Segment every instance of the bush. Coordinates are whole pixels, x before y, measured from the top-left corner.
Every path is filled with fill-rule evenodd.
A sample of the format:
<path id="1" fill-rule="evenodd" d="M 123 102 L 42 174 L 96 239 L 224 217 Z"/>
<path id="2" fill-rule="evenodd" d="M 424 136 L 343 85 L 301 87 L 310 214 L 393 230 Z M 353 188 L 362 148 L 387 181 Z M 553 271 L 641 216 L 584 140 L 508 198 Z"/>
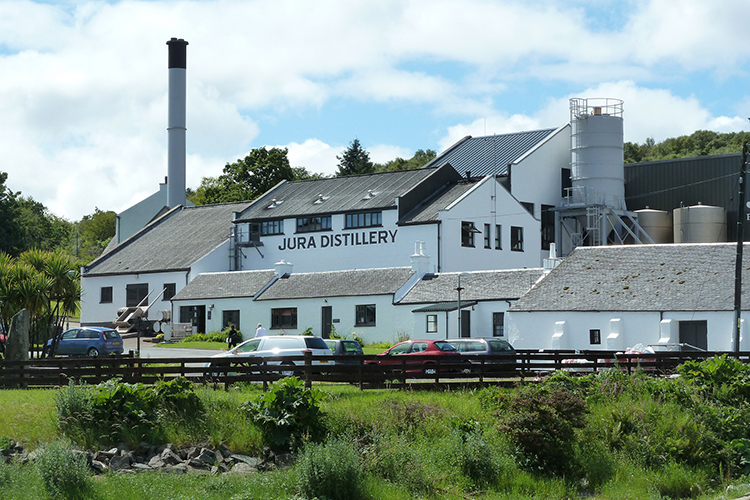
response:
<path id="1" fill-rule="evenodd" d="M 361 479 L 359 471 L 359 459 L 357 450 L 352 444 L 342 439 L 336 439 L 326 444 L 308 444 L 299 458 L 297 464 L 299 493 L 306 498 L 325 498 L 331 500 L 353 500 L 361 498 Z"/>
<path id="2" fill-rule="evenodd" d="M 524 387 L 507 400 L 507 413 L 502 416 L 500 430 L 508 435 L 511 441 L 516 447 L 522 464 L 528 468 L 542 472 L 563 475 L 574 470 L 573 464 L 576 439 L 575 430 L 584 427 L 587 410 L 585 402 L 581 398 L 563 390 L 550 391 Z"/>
<path id="3" fill-rule="evenodd" d="M 57 422 L 61 431 L 76 442 L 87 447 L 93 447 L 97 441 L 98 429 L 102 429 L 101 423 L 94 420 L 94 407 L 92 399 L 92 391 L 87 385 L 76 385 L 74 381 L 70 380 L 67 386 L 59 389 L 55 396 Z"/>
<path id="4" fill-rule="evenodd" d="M 83 453 L 75 453 L 69 441 L 58 441 L 47 444 L 36 459 L 36 465 L 40 473 L 45 489 L 54 498 L 76 499 L 83 498 L 90 487 L 90 480 L 88 472 L 87 459 Z"/>
<path id="5" fill-rule="evenodd" d="M 463 474 L 469 478 L 475 487 L 481 487 L 491 485 L 496 483 L 501 473 L 501 467 L 497 450 L 489 444 L 484 436 L 479 422 L 475 420 L 460 422 L 454 420 L 452 424 L 458 437 L 458 445 L 454 447 L 454 458 Z"/>
<path id="6" fill-rule="evenodd" d="M 305 389 L 302 381 L 294 377 L 287 377 L 273 383 L 267 392 L 260 395 L 256 401 L 244 403 L 241 407 L 261 429 L 266 444 L 274 449 L 285 450 L 293 450 L 299 448 L 304 442 L 317 440 L 323 435 L 323 414 L 318 406 L 322 395 L 320 391 L 313 389 Z"/>

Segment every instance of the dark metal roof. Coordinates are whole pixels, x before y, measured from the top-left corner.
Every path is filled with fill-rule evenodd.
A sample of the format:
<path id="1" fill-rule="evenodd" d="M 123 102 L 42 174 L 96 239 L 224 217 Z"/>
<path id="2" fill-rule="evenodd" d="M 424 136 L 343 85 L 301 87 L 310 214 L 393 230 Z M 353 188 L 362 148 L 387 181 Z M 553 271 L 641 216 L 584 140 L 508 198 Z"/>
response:
<path id="1" fill-rule="evenodd" d="M 704 311 L 731 311 L 734 307 L 734 280 L 736 249 L 736 243 L 714 243 L 710 244 L 681 244 L 578 247 L 530 291 L 514 304 L 510 311 L 612 311 L 623 312 Z M 745 305 L 750 298 L 750 245 L 746 244 L 744 251 L 742 300 Z"/>
<path id="2" fill-rule="evenodd" d="M 401 221 L 403 223 L 424 223 L 438 220 L 438 214 L 441 209 L 444 209 L 457 200 L 467 192 L 480 181 L 476 179 L 470 180 L 459 180 L 456 184 L 450 185 L 447 189 L 438 192 L 407 214 Z"/>
<path id="3" fill-rule="evenodd" d="M 249 204 L 245 202 L 189 207 L 179 207 L 170 211 L 85 267 L 84 276 L 175 271 L 189 270 L 194 263 L 211 252 L 228 239 L 234 212 L 243 210 Z"/>
<path id="4" fill-rule="evenodd" d="M 175 301 L 182 300 L 214 299 L 242 297 L 253 297 L 276 276 L 275 270 L 261 270 L 259 271 L 242 271 L 211 273 L 201 273 L 171 299 Z"/>
<path id="5" fill-rule="evenodd" d="M 480 271 L 471 272 L 470 276 L 466 276 L 461 278 L 462 292 L 462 301 L 513 300 L 517 299 L 527 292 L 542 275 L 543 271 L 540 267 L 531 269 Z M 400 304 L 439 303 L 457 302 L 457 294 L 458 272 L 451 273 L 428 274 L 399 302 Z"/>
<path id="6" fill-rule="evenodd" d="M 473 176 L 498 175 L 507 175 L 508 165 L 521 157 L 558 129 L 545 129 L 541 130 L 480 137 L 468 136 L 446 150 L 426 165 L 426 167 L 438 166 L 448 163 L 459 173 L 464 176 L 467 171 Z"/>
<path id="7" fill-rule="evenodd" d="M 293 273 L 287 277 L 277 280 L 265 291 L 256 300 L 319 298 L 339 296 L 352 296 L 385 295 L 394 294 L 413 274 L 411 267 L 400 267 L 398 268 L 368 269 L 307 273 Z"/>
<path id="8" fill-rule="evenodd" d="M 446 303 L 437 303 L 422 307 L 412 310 L 412 312 L 450 312 L 458 309 L 458 305 L 457 301 Z M 464 301 L 462 298 L 461 305 L 461 309 L 462 309 L 474 306 L 479 303 L 475 301 Z"/>
<path id="9" fill-rule="evenodd" d="M 316 215 L 341 213 L 355 211 L 396 209 L 396 198 L 404 194 L 417 184 L 435 173 L 438 169 L 418 169 L 411 170 L 300 181 L 284 182 L 261 197 L 240 214 L 237 222 Z"/>

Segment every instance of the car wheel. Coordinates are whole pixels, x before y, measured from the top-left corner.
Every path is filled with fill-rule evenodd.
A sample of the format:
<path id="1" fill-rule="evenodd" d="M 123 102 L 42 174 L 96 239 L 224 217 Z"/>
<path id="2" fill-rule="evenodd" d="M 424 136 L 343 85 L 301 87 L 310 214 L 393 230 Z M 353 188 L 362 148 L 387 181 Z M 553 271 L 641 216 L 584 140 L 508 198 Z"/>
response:
<path id="1" fill-rule="evenodd" d="M 424 368 L 424 374 L 429 375 L 436 375 L 437 373 L 437 369 L 438 368 L 430 366 L 432 367 L 428 367 Z"/>
<path id="2" fill-rule="evenodd" d="M 96 347 L 92 347 L 88 349 L 87 354 L 90 357 L 98 357 L 100 353 L 98 349 Z"/>

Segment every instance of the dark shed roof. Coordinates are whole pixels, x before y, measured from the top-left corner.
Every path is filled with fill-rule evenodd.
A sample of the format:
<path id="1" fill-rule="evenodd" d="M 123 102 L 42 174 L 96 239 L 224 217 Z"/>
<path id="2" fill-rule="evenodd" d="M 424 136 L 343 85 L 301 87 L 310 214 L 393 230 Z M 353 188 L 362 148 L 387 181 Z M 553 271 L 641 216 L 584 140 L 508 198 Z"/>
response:
<path id="1" fill-rule="evenodd" d="M 245 202 L 189 207 L 179 207 L 170 211 L 86 266 L 84 272 L 84 276 L 178 271 L 189 270 L 194 263 L 211 252 L 228 239 L 234 212 L 243 210 L 249 204 Z"/>
<path id="2" fill-rule="evenodd" d="M 252 297 L 274 278 L 275 270 L 261 270 L 259 271 L 242 271 L 211 273 L 204 273 L 199 275 L 184 288 L 174 296 L 172 300 L 182 300 L 213 299 L 243 297 Z"/>
<path id="3" fill-rule="evenodd" d="M 541 276 L 543 271 L 540 267 L 530 269 L 510 270 L 476 271 L 461 279 L 462 291 L 462 301 L 511 300 L 517 299 L 527 292 Z M 428 274 L 398 303 L 403 304 L 436 303 L 441 302 L 448 303 L 457 301 L 457 292 L 458 272 L 450 273 Z"/>

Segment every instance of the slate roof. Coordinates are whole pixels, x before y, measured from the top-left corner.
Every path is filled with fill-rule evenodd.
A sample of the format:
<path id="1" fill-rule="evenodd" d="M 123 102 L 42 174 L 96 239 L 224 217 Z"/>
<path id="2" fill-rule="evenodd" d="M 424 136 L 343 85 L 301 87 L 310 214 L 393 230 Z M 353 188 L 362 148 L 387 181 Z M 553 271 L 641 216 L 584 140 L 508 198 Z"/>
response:
<path id="1" fill-rule="evenodd" d="M 402 223 L 424 223 L 438 220 L 438 214 L 441 209 L 444 209 L 454 202 L 466 193 L 480 181 L 476 179 L 470 180 L 464 179 L 452 185 L 446 190 L 437 193 L 409 212 L 406 216 L 402 218 Z"/>
<path id="2" fill-rule="evenodd" d="M 247 207 L 248 202 L 188 207 L 179 207 L 170 211 L 162 217 L 154 221 L 110 251 L 85 266 L 84 276 L 178 271 L 189 270 L 192 265 L 228 239 L 234 212 L 240 211 Z"/>
<path id="3" fill-rule="evenodd" d="M 417 169 L 410 170 L 328 178 L 323 179 L 283 182 L 257 200 L 240 215 L 237 222 L 244 222 L 261 219 L 289 218 L 308 215 L 341 213 L 353 211 L 395 209 L 397 198 L 437 171 L 437 169 Z M 275 208 L 270 208 L 273 198 L 276 202 Z M 322 194 L 324 201 L 315 204 Z M 367 196 L 370 191 L 375 196 Z"/>
<path id="4" fill-rule="evenodd" d="M 437 166 L 448 163 L 463 176 L 468 170 L 474 178 L 492 174 L 499 175 L 506 175 L 508 165 L 518 159 L 556 131 L 558 129 L 544 129 L 540 130 L 479 137 L 468 136 L 463 139 L 439 155 L 425 166 L 425 168 Z"/>
<path id="5" fill-rule="evenodd" d="M 261 270 L 259 271 L 243 271 L 208 273 L 200 274 L 174 296 L 172 300 L 189 300 L 232 298 L 241 297 L 253 297 L 267 284 L 275 277 L 275 270 Z"/>
<path id="6" fill-rule="evenodd" d="M 413 274 L 411 267 L 399 267 L 397 268 L 367 269 L 308 273 L 292 273 L 288 277 L 279 279 L 259 296 L 258 300 L 318 298 L 341 296 L 365 296 L 394 294 Z"/>
<path id="7" fill-rule="evenodd" d="M 462 294 L 461 301 L 513 300 L 517 299 L 527 292 L 543 274 L 542 268 L 533 268 L 529 269 L 478 271 L 473 271 L 470 276 L 461 277 Z M 398 303 L 403 304 L 415 304 L 449 302 L 457 302 L 457 287 L 459 271 L 450 273 L 428 274 Z"/>
<path id="8" fill-rule="evenodd" d="M 736 243 L 707 244 L 630 245 L 626 246 L 578 247 L 535 287 L 514 304 L 510 311 L 621 311 L 625 312 L 694 311 L 730 311 L 734 309 L 734 284 Z M 750 244 L 746 243 L 743 252 L 742 303 L 747 307 L 750 295 Z"/>

